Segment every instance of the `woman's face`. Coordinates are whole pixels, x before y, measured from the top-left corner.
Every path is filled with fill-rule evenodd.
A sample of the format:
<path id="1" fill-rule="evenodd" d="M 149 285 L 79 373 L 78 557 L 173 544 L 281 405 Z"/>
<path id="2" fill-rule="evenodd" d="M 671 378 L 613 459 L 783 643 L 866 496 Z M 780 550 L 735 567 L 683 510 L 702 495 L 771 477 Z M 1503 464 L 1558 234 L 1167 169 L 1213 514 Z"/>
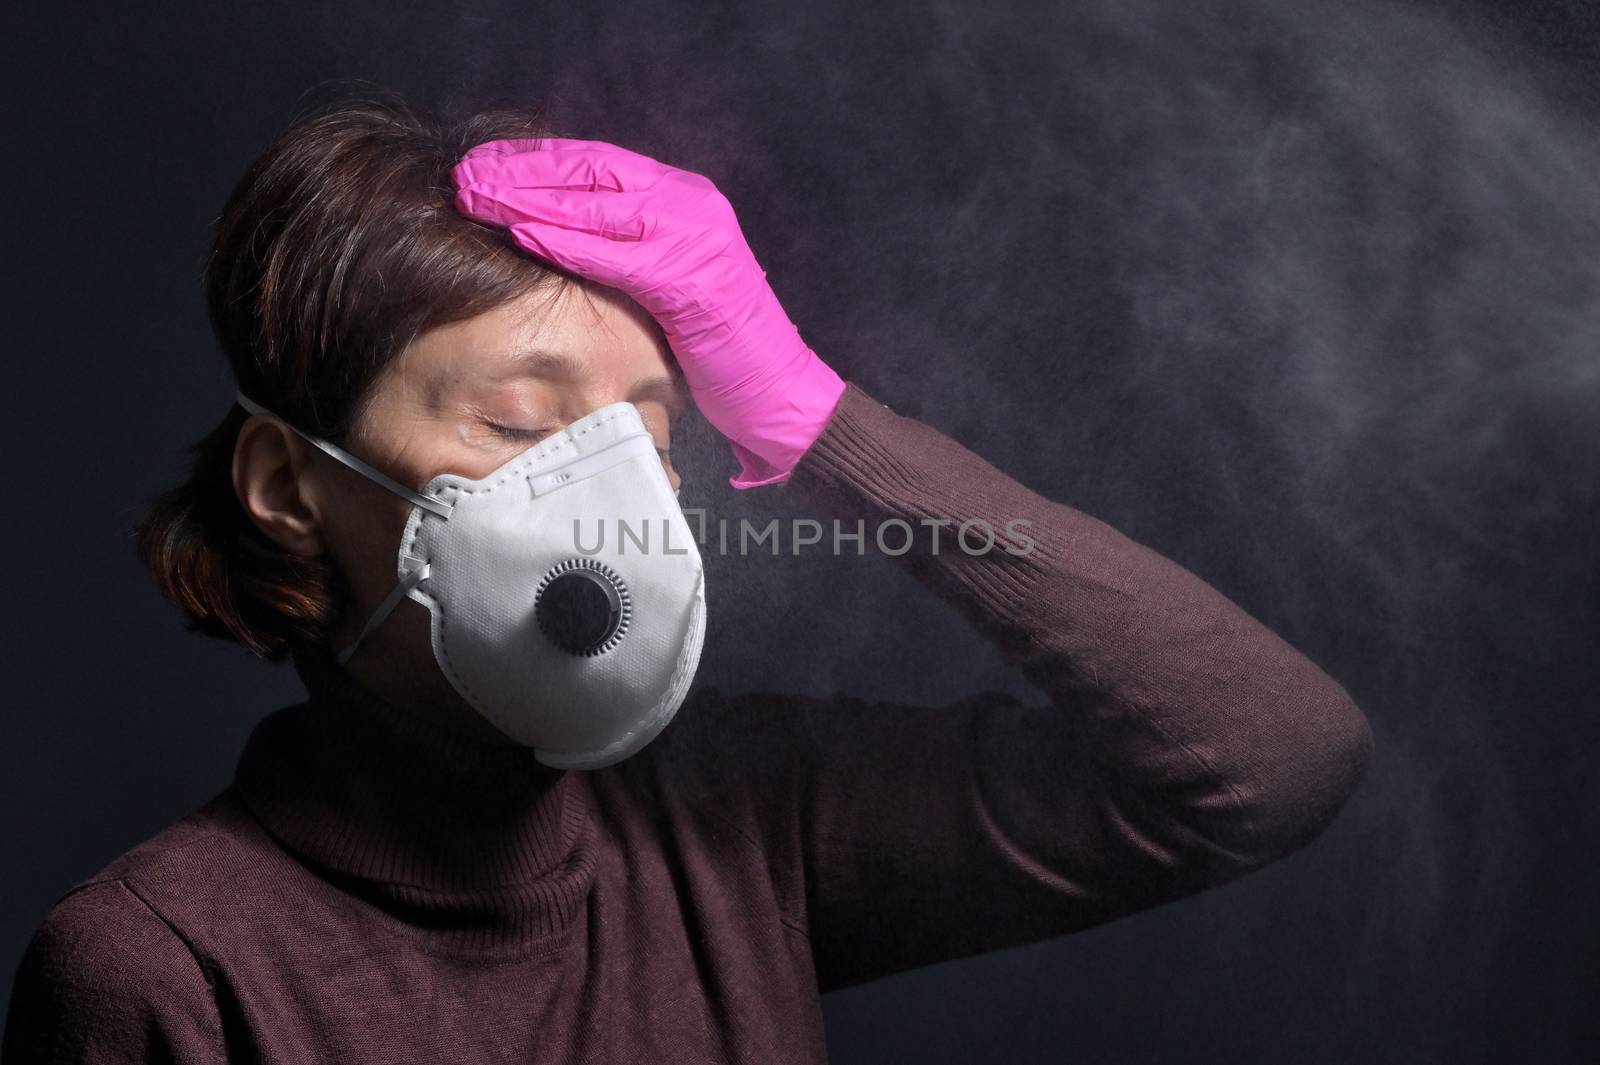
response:
<path id="1" fill-rule="evenodd" d="M 681 377 L 656 323 L 628 297 L 610 288 L 572 283 L 519 298 L 480 316 L 427 331 L 382 373 L 345 447 L 402 483 L 418 490 L 440 472 L 478 479 L 576 419 L 604 405 L 625 400 L 637 405 L 675 491 L 681 482 L 670 460 L 672 426 L 687 404 Z M 269 455 L 293 447 L 296 459 L 283 458 L 300 496 L 300 525 L 285 546 L 333 556 L 351 586 L 352 600 L 334 640 L 335 648 L 352 642 L 371 613 L 396 584 L 396 554 L 411 505 L 290 436 L 257 444 Z M 366 686 L 398 705 L 437 704 L 464 718 L 469 727 L 487 736 L 493 730 L 450 687 L 432 657 L 427 608 L 404 599 L 380 628 L 367 636 L 346 667 Z M 270 536 L 271 520 L 245 491 L 240 494 Z M 257 463 L 266 477 L 272 469 L 270 457 Z"/>

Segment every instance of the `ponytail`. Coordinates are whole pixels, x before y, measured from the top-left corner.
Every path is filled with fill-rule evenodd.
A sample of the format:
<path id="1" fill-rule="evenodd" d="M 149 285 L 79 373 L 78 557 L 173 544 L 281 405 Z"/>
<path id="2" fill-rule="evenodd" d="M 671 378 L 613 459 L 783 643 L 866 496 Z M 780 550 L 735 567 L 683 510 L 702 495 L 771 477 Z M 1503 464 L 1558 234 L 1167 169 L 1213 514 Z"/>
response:
<path id="1" fill-rule="evenodd" d="M 186 482 L 151 499 L 137 521 L 135 536 L 138 552 L 164 596 L 180 608 L 189 631 L 239 643 L 264 660 L 279 661 L 296 648 L 326 647 L 345 590 L 336 568 L 324 557 L 305 558 L 289 552 L 267 538 L 247 515 L 232 484 L 232 462 L 237 435 L 248 414 L 236 404 L 221 423 L 188 450 L 193 462 Z"/>

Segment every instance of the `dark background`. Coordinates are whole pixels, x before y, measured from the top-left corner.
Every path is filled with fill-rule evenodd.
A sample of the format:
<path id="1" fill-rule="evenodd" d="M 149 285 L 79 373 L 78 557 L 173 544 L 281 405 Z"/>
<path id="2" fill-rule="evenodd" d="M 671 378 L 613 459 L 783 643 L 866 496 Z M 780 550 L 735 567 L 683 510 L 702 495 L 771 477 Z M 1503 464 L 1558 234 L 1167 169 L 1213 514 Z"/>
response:
<path id="1" fill-rule="evenodd" d="M 1368 780 L 1328 833 L 1290 860 L 1208 894 L 1072 937 L 897 976 L 825 1000 L 836 1062 L 1569 1062 L 1596 1060 L 1600 874 L 1591 765 L 1597 741 L 1596 487 L 1600 484 L 1600 18 L 1588 3 L 1097 0 L 1045 3 L 518 4 L 163 3 L 4 7 L 4 456 L 16 476 L 6 491 L 0 995 L 30 932 L 59 893 L 223 787 L 252 723 L 301 695 L 292 673 L 186 633 L 137 565 L 127 531 L 140 501 L 181 476 L 183 449 L 226 413 L 233 388 L 208 335 L 198 284 L 210 223 L 246 163 L 334 78 L 367 78 L 430 106 L 508 106 L 548 100 L 559 132 L 614 141 L 713 178 L 727 195 L 785 307 L 823 358 L 896 409 L 943 430 L 1040 492 L 1093 514 L 1198 572 L 1344 682 L 1374 723 L 1378 751 Z M 717 603 L 699 682 L 940 702 L 988 686 L 1032 692 L 948 610 L 881 556 L 843 565 L 819 555 L 759 564 L 707 556 Z M 706 424 L 693 419 L 685 501 L 731 517 L 770 513 L 771 495 L 727 489 L 732 461 Z"/>

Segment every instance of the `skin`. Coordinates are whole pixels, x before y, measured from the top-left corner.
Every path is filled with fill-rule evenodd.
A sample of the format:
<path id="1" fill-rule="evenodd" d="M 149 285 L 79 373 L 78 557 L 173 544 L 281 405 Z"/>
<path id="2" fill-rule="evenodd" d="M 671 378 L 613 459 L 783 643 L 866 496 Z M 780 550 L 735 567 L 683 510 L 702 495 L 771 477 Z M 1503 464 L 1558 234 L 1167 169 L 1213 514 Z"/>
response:
<path id="1" fill-rule="evenodd" d="M 479 479 L 582 415 L 619 400 L 636 403 L 675 491 L 681 483 L 670 459 L 672 427 L 687 405 L 687 390 L 659 327 L 643 309 L 619 291 L 583 281 L 535 291 L 473 318 L 432 329 L 418 337 L 375 381 L 345 449 L 416 491 L 441 472 Z M 306 443 L 273 415 L 252 415 L 241 428 L 231 471 L 239 500 L 260 530 L 285 550 L 307 557 L 332 556 L 352 589 L 352 600 L 334 634 L 334 647 L 348 646 L 396 581 L 396 554 L 411 505 Z M 512 744 L 463 700 L 445 678 L 431 652 L 428 610 L 404 598 L 385 622 L 367 637 L 345 667 L 358 682 L 393 706 L 445 718 L 484 743 Z M 566 355 L 566 365 L 516 355 L 532 347 Z"/>

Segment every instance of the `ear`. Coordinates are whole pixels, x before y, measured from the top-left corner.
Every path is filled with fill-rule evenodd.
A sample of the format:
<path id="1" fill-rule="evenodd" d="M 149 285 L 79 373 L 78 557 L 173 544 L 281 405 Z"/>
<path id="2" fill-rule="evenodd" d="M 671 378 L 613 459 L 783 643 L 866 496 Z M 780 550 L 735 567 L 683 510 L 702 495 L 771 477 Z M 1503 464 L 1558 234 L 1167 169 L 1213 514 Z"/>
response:
<path id="1" fill-rule="evenodd" d="M 294 554 L 309 557 L 321 556 L 327 548 L 313 484 L 312 448 L 274 416 L 256 414 L 249 417 L 240 429 L 233 456 L 231 475 L 237 497 L 254 524 L 274 542 Z"/>

